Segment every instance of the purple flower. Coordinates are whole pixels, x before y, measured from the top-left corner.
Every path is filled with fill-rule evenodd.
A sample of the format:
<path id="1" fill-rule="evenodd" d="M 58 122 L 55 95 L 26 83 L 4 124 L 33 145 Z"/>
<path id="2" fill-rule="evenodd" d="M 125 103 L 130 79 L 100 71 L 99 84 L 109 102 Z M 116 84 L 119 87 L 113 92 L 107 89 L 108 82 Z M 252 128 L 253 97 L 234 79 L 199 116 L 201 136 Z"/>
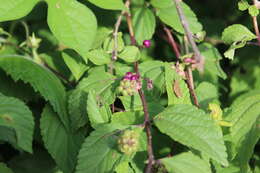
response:
<path id="1" fill-rule="evenodd" d="M 139 75 L 135 74 L 136 75 L 132 75 L 130 80 L 138 80 L 139 79 Z"/>
<path id="2" fill-rule="evenodd" d="M 144 40 L 143 42 L 143 46 L 147 48 L 149 48 L 151 45 L 151 41 L 149 40 Z"/>

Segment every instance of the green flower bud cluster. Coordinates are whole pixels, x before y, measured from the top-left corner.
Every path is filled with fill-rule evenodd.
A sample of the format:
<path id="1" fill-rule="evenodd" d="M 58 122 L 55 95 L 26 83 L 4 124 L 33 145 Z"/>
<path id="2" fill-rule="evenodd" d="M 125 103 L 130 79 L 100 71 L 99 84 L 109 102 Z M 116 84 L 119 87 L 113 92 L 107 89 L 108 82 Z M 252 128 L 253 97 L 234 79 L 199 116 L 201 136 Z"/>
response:
<path id="1" fill-rule="evenodd" d="M 120 83 L 120 86 L 118 88 L 119 92 L 120 92 L 125 96 L 131 96 L 133 95 L 141 89 L 142 85 L 141 81 L 139 81 L 139 75 L 135 74 L 130 73 L 132 72 L 127 72 L 123 79 Z"/>
<path id="2" fill-rule="evenodd" d="M 131 130 L 125 130 L 121 136 L 119 137 L 118 142 L 118 147 L 120 151 L 128 155 L 132 154 L 138 150 L 139 144 L 139 133 L 135 132 L 137 131 Z"/>

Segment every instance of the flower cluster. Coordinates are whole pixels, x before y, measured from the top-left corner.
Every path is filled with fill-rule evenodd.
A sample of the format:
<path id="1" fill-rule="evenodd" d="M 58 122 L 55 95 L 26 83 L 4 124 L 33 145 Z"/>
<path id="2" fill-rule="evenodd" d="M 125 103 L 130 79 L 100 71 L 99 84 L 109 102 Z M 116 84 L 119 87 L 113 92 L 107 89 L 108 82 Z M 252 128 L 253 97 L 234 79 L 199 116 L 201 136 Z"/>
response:
<path id="1" fill-rule="evenodd" d="M 128 155 L 129 155 L 137 151 L 139 146 L 139 133 L 135 132 L 137 131 L 131 130 L 125 130 L 122 135 L 118 138 L 118 147 L 120 151 Z"/>
<path id="2" fill-rule="evenodd" d="M 139 80 L 140 78 L 141 77 L 137 74 L 135 74 L 131 72 L 127 72 L 123 78 L 123 79 L 120 83 L 120 87 L 119 85 L 118 90 L 125 96 L 131 96 L 133 95 L 141 89 L 142 85 L 141 81 Z"/>

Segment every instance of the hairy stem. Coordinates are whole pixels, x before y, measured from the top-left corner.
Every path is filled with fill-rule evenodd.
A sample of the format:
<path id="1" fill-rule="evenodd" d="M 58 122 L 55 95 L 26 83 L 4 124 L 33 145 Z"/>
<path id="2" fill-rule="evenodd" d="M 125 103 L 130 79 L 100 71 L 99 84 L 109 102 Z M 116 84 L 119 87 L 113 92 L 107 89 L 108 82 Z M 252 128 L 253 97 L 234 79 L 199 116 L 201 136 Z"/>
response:
<path id="1" fill-rule="evenodd" d="M 254 29 L 255 31 L 255 33 L 257 37 L 258 44 L 260 47 L 260 36 L 259 29 L 258 25 L 257 16 L 252 16 Z M 253 0 L 254 5 L 257 7 L 259 4 L 260 3 L 256 0 Z"/>
<path id="2" fill-rule="evenodd" d="M 170 29 L 169 29 L 164 25 L 163 24 L 163 28 L 166 33 L 166 34 L 168 38 L 168 40 L 172 48 L 175 53 L 176 56 L 179 61 L 180 59 L 180 52 L 176 43 L 171 33 Z"/>
<path id="3" fill-rule="evenodd" d="M 146 168 L 145 173 L 150 173 L 152 172 L 152 168 L 154 161 L 154 157 L 152 145 L 152 139 L 151 128 L 150 119 L 149 115 L 147 102 L 143 91 L 141 88 L 138 92 L 142 102 L 143 110 L 145 118 L 144 124 L 147 137 L 147 141 L 148 145 L 147 144 L 148 158 L 148 163 Z M 137 45 L 135 44 L 137 43 L 134 36 L 134 32 L 132 22 L 131 16 L 130 12 L 126 12 L 126 18 L 129 32 L 132 46 L 133 45 Z M 139 62 L 135 62 L 134 65 L 135 71 L 138 75 L 139 74 L 138 63 Z M 132 1 L 128 0 L 126 2 L 126 6 L 129 10 L 129 7 L 131 2 Z"/>
<path id="4" fill-rule="evenodd" d="M 193 38 L 193 35 L 189 27 L 188 21 L 187 21 L 180 4 L 181 2 L 181 0 L 173 0 L 176 6 L 177 12 L 179 16 L 181 22 L 186 34 L 188 40 L 191 45 L 192 48 L 195 56 L 195 60 L 197 61 L 198 69 L 201 71 L 203 71 L 204 65 L 204 59 L 200 53 L 200 52 Z"/>

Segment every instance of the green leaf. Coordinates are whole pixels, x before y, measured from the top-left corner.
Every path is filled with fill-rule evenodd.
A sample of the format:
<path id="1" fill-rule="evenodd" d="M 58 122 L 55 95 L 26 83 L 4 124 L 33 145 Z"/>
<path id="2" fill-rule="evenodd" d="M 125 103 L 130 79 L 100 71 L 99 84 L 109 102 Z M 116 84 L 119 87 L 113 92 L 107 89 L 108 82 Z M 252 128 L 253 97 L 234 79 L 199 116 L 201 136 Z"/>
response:
<path id="1" fill-rule="evenodd" d="M 222 40 L 227 44 L 233 44 L 235 42 L 242 42 L 249 41 L 256 38 L 256 36 L 249 30 L 244 26 L 240 24 L 235 24 L 228 27 L 223 31 L 222 36 Z"/>
<path id="2" fill-rule="evenodd" d="M 106 39 L 103 44 L 103 49 L 108 53 L 112 53 L 114 49 L 114 47 L 115 41 L 113 36 L 111 34 L 110 37 L 106 38 Z M 121 52 L 124 48 L 125 46 L 124 41 L 122 37 L 123 36 L 122 32 L 119 32 L 117 35 L 117 48 L 118 52 Z"/>
<path id="3" fill-rule="evenodd" d="M 199 45 L 199 50 L 200 48 L 201 54 L 205 57 L 204 73 L 207 73 L 212 75 L 210 76 L 216 75 L 222 78 L 222 79 L 226 79 L 227 77 L 225 73 L 222 69 L 220 65 L 220 60 L 221 62 L 222 57 L 217 48 L 216 49 L 213 45 L 206 43 L 204 43 Z"/>
<path id="4" fill-rule="evenodd" d="M 80 147 L 84 140 L 84 132 L 83 134 L 81 130 L 76 133 L 72 133 L 72 132 L 66 130 L 53 111 L 50 106 L 46 106 L 43 111 L 42 116 L 40 122 L 41 134 L 43 138 L 44 144 L 48 151 L 54 159 L 61 170 L 65 173 L 72 173 L 75 168 L 77 160 L 77 155 Z"/>
<path id="5" fill-rule="evenodd" d="M 129 164 L 129 162 L 123 162 L 121 163 L 117 166 L 115 170 L 116 172 L 117 173 L 135 173 L 135 172 L 131 167 Z"/>
<path id="6" fill-rule="evenodd" d="M 245 0 L 241 0 L 238 2 L 238 6 L 239 10 L 244 11 L 248 9 L 249 7 L 249 5 L 247 1 Z"/>
<path id="7" fill-rule="evenodd" d="M 178 105 L 169 107 L 164 111 L 158 115 L 154 119 L 155 124 L 161 132 L 167 134 L 173 139 L 185 145 L 193 148 L 202 152 L 206 156 L 211 158 L 224 165 L 228 166 L 226 149 L 224 143 L 222 132 L 220 127 L 216 124 L 214 120 L 211 119 L 210 115 L 205 113 L 204 111 L 200 110 L 193 106 L 189 105 Z"/>
<path id="8" fill-rule="evenodd" d="M 138 43 L 138 44 L 142 45 L 143 41 L 146 40 L 150 40 L 152 37 L 155 31 L 156 24 L 156 20 L 154 15 L 152 11 L 148 8 L 143 8 L 140 8 L 136 11 L 135 12 L 133 16 L 133 25 L 134 29 L 135 37 Z"/>
<path id="9" fill-rule="evenodd" d="M 260 91 L 253 91 L 239 97 L 232 105 L 230 111 L 225 118 L 233 124 L 230 128 L 230 138 L 229 140 L 232 144 L 232 155 L 233 159 L 236 155 L 240 165 L 247 164 L 253 154 L 254 148 L 257 142 L 260 138 L 260 130 L 259 126 L 260 122 L 260 112 L 259 108 L 260 104 Z"/>
<path id="10" fill-rule="evenodd" d="M 164 1 L 160 0 L 151 0 L 151 3 L 154 7 L 159 8 L 166 8 L 171 6 L 175 4 L 174 3 L 172 0 L 162 0 Z"/>
<path id="11" fill-rule="evenodd" d="M 98 27 L 94 43 L 93 44 L 91 49 L 101 48 L 99 47 L 101 47 L 103 43 L 106 39 L 113 31 L 112 29 L 105 27 Z"/>
<path id="12" fill-rule="evenodd" d="M 132 111 L 129 111 L 125 112 L 117 112 L 112 115 L 111 122 L 117 124 L 127 125 L 131 125 L 140 124 L 144 122 L 144 118 L 143 111 L 138 111 L 130 112 Z"/>
<path id="13" fill-rule="evenodd" d="M 12 144 L 16 145 L 22 149 L 28 152 L 32 153 L 32 146 L 34 127 L 34 121 L 32 113 L 26 105 L 21 101 L 15 98 L 9 97 L 3 96 L 5 95 L 0 95 L 0 126 L 3 126 L 12 129 L 14 129 L 15 133 L 15 140 L 9 141 Z M 2 135 L 1 139 L 5 138 Z M 11 139 L 8 137 L 6 137 L 6 139 Z M 4 136 L 9 134 L 7 133 L 8 134 L 3 134 Z"/>
<path id="14" fill-rule="evenodd" d="M 167 170 L 171 173 L 194 173 L 211 173 L 211 170 L 208 163 L 197 156 L 189 152 L 185 153 L 182 153 L 173 157 L 161 159 L 160 161 L 164 164 Z"/>
<path id="15" fill-rule="evenodd" d="M 82 62 L 82 58 L 75 53 L 71 51 L 66 51 L 62 53 L 62 56 L 64 61 L 72 73 L 76 80 L 77 82 L 81 77 L 86 71 L 89 67 Z"/>
<path id="16" fill-rule="evenodd" d="M 168 98 L 168 105 L 179 104 L 192 104 L 191 102 L 189 89 L 188 89 L 187 85 L 184 80 L 180 78 L 173 68 L 172 69 L 171 64 L 167 63 L 165 63 L 165 77 L 166 87 Z"/>
<path id="17" fill-rule="evenodd" d="M 88 0 L 88 1 L 101 8 L 111 10 L 124 10 L 125 8 L 125 6 L 122 0 Z"/>
<path id="18" fill-rule="evenodd" d="M 86 56 L 90 61 L 96 65 L 100 65 L 109 64 L 111 61 L 111 57 L 107 52 L 102 49 L 96 49 L 89 51 L 86 55 Z"/>
<path id="19" fill-rule="evenodd" d="M 246 42 L 256 38 L 256 36 L 249 30 L 244 26 L 240 24 L 235 24 L 226 28 L 222 34 L 222 40 L 227 44 L 231 44 L 230 48 L 224 53 L 225 57 L 229 58 L 229 59 L 233 60 L 233 59 L 235 52 L 236 49 L 244 47 L 246 44 Z"/>
<path id="20" fill-rule="evenodd" d="M 176 31 L 182 34 L 184 34 L 185 33 L 182 25 L 177 12 L 175 4 L 172 4 L 172 5 L 166 8 L 159 8 L 157 12 L 158 17 L 166 24 L 170 26 Z M 181 2 L 181 6 L 183 10 L 183 12 L 189 24 L 191 30 L 194 34 L 203 30 L 202 26 L 199 22 L 196 16 L 192 10 L 191 11 L 190 7 L 183 2 Z"/>
<path id="21" fill-rule="evenodd" d="M 115 94 L 112 89 L 113 89 L 113 84 L 115 81 L 115 77 L 109 73 L 103 72 L 92 72 L 87 78 L 83 78 L 77 87 L 77 89 L 82 90 L 86 92 L 89 92 L 90 90 L 94 90 L 97 95 L 100 96 L 101 103 L 112 104 L 115 98 Z"/>
<path id="22" fill-rule="evenodd" d="M 255 5 L 251 5 L 250 7 L 249 5 L 248 11 L 250 15 L 254 17 L 254 16 L 258 16 L 259 15 L 259 11 L 257 7 Z"/>
<path id="23" fill-rule="evenodd" d="M 68 109 L 70 116 L 71 126 L 75 131 L 82 127 L 86 125 L 88 121 L 87 112 L 86 107 L 87 109 L 87 93 L 81 90 L 77 89 L 74 89 L 70 94 L 68 100 Z"/>
<path id="24" fill-rule="evenodd" d="M 0 162 L 0 172 L 3 173 L 12 173 L 14 172 L 3 163 Z"/>
<path id="25" fill-rule="evenodd" d="M 135 62 L 139 60 L 141 55 L 139 49 L 135 46 L 126 46 L 122 52 L 117 56 L 125 61 L 130 63 Z"/>
<path id="26" fill-rule="evenodd" d="M 61 1 L 57 0 L 47 0 L 48 6 L 48 24 L 52 32 L 59 41 L 66 46 L 75 50 L 83 57 L 87 54 L 89 49 L 90 49 L 95 38 L 97 27 L 97 22 L 95 16 L 90 9 L 89 9 L 84 5 L 76 1 L 66 0 Z"/>
<path id="27" fill-rule="evenodd" d="M 5 56 L 0 58 L 0 67 L 16 81 L 22 80 L 26 83 L 28 83 L 45 98 L 45 100 L 49 101 L 52 106 L 59 116 L 64 125 L 68 128 L 68 119 L 66 109 L 66 95 L 65 88 L 57 77 L 51 72 L 45 68 L 35 63 L 28 58 L 20 56 Z"/>
<path id="28" fill-rule="evenodd" d="M 125 128 L 126 127 L 120 126 L 113 126 L 109 125 L 111 126 L 102 126 L 97 129 L 90 134 L 86 139 L 80 150 L 78 158 L 78 164 L 77 166 L 76 173 L 98 173 L 113 172 L 117 165 L 124 161 L 126 156 L 118 151 L 117 146 L 117 138 L 119 138 L 115 135 L 119 132 L 115 131 L 118 130 Z"/>
<path id="29" fill-rule="evenodd" d="M 215 85 L 212 84 L 208 82 L 203 82 L 198 85 L 198 86 L 195 90 L 195 91 L 197 95 L 200 107 L 204 109 L 205 110 L 207 110 L 208 109 L 208 105 L 209 103 L 214 101 L 218 101 L 218 90 Z"/>
<path id="30" fill-rule="evenodd" d="M 108 122 L 110 119 L 110 118 L 107 114 L 103 114 L 100 110 L 100 106 L 97 104 L 97 100 L 98 100 L 95 93 L 92 91 L 91 90 L 88 94 L 87 107 L 88 116 L 92 127 L 95 128 L 99 125 L 101 124 L 108 123 Z"/>
<path id="31" fill-rule="evenodd" d="M 27 15 L 39 1 L 37 0 L 0 0 L 1 7 L 0 8 L 0 22 L 12 20 L 18 19 L 23 17 Z"/>

